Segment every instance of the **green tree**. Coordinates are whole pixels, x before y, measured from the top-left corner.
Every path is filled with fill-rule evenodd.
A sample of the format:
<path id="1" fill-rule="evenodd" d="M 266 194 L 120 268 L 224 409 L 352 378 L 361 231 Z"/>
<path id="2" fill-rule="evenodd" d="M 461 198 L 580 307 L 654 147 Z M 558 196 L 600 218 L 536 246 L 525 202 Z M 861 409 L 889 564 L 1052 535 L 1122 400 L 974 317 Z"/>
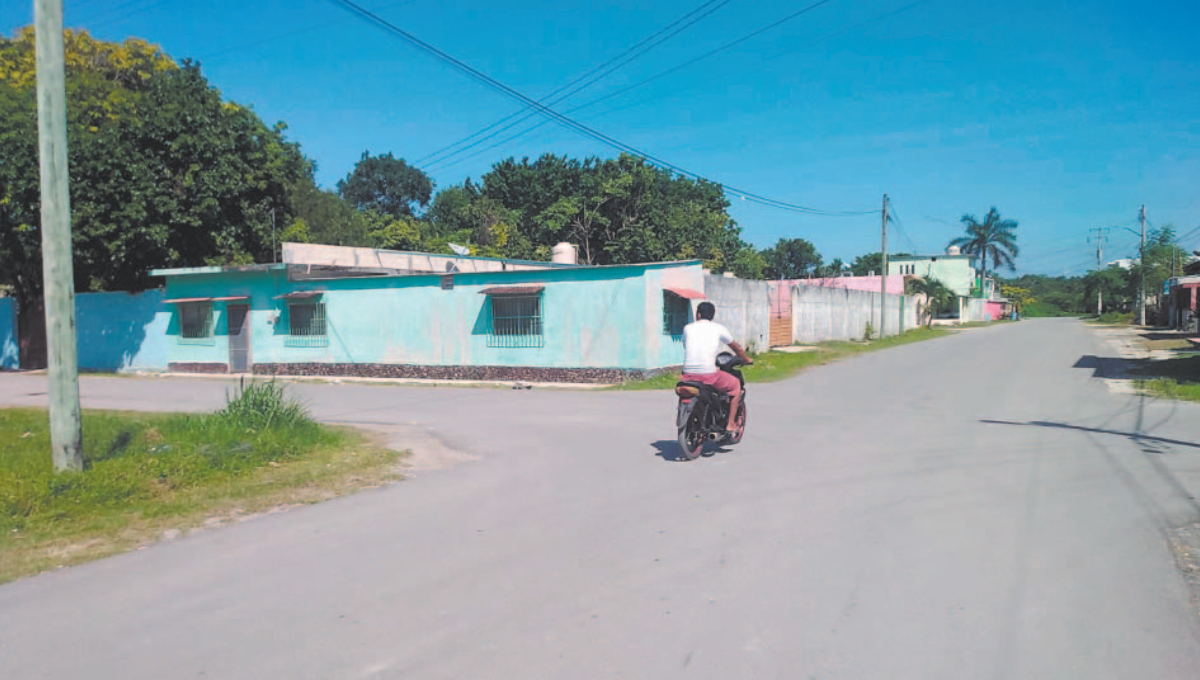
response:
<path id="1" fill-rule="evenodd" d="M 767 265 L 764 275 L 769 279 L 795 279 L 804 278 L 814 274 L 821 265 L 822 259 L 813 244 L 805 239 L 798 238 L 792 239 L 782 238 L 772 247 L 761 252 Z"/>
<path id="2" fill-rule="evenodd" d="M 67 117 L 76 284 L 77 290 L 128 290 L 147 286 L 151 268 L 246 262 L 270 258 L 272 238 L 272 210 L 281 226 L 293 222 L 288 190 L 310 170 L 296 145 L 286 140 L 283 126 L 267 127 L 251 110 L 223 100 L 194 63 L 178 65 L 142 41 L 108 43 L 91 39 L 86 33 L 67 31 Z M 37 196 L 36 109 L 27 65 L 32 63 L 32 31 L 25 30 L 13 39 L 0 39 L 0 173 L 4 198 L 0 213 L 0 244 L 5 266 L 0 267 L 0 282 L 13 284 L 25 303 L 40 292 L 40 240 Z"/>
<path id="3" fill-rule="evenodd" d="M 1083 296 L 1084 302 L 1092 305 L 1092 309 L 1101 314 L 1104 308 L 1111 309 L 1115 308 L 1124 311 L 1129 309 L 1132 301 L 1136 299 L 1136 290 L 1131 291 L 1131 279 L 1130 272 L 1118 266 L 1111 266 L 1104 269 L 1093 270 L 1083 277 Z"/>
<path id="4" fill-rule="evenodd" d="M 939 314 L 952 310 L 957 297 L 953 291 L 933 276 L 926 278 L 910 278 L 905 283 L 905 294 L 910 295 L 921 295 L 926 297 L 926 303 L 923 312 L 925 325 L 931 325 L 933 318 Z"/>
<path id="5" fill-rule="evenodd" d="M 875 252 L 864 255 L 856 256 L 850 266 L 851 275 L 857 276 L 880 275 L 882 268 L 882 254 L 879 252 Z"/>
<path id="6" fill-rule="evenodd" d="M 827 264 L 819 266 L 816 271 L 815 276 L 819 278 L 833 278 L 841 276 L 848 268 L 840 258 L 836 258 Z"/>
<path id="7" fill-rule="evenodd" d="M 336 193 L 319 188 L 309 174 L 290 186 L 290 198 L 295 215 L 295 222 L 288 227 L 281 240 L 308 242 L 342 246 L 375 247 L 377 242 L 371 232 L 374 225 L 371 214 L 356 209 Z"/>
<path id="8" fill-rule="evenodd" d="M 499 162 L 475 184 L 470 182 L 438 194 L 428 215 L 438 235 L 468 233 L 477 246 L 485 240 L 480 224 L 505 226 L 508 235 L 491 246 L 501 255 L 547 259 L 554 244 L 565 240 L 576 245 L 582 262 L 593 264 L 617 264 L 699 258 L 715 271 L 739 269 L 746 274 L 758 273 L 757 260 L 741 252 L 748 247 L 740 238 L 740 229 L 727 213 L 728 203 L 720 186 L 677 176 L 630 155 L 610 159 L 590 158 L 580 160 L 546 154 L 534 161 L 509 159 Z M 484 210 L 471 210 L 483 204 Z"/>
<path id="9" fill-rule="evenodd" d="M 1151 316 L 1158 322 L 1164 322 L 1163 298 L 1162 294 L 1165 282 L 1170 278 L 1183 272 L 1184 264 L 1187 260 L 1187 252 L 1176 244 L 1176 236 L 1174 228 L 1169 224 L 1160 228 L 1152 229 L 1147 235 L 1145 251 L 1131 270 L 1128 283 L 1130 296 L 1136 301 L 1142 282 L 1141 276 L 1145 275 L 1145 292 Z"/>
<path id="10" fill-rule="evenodd" d="M 981 223 L 971 214 L 964 214 L 961 221 L 965 227 L 966 234 L 951 241 L 949 245 L 960 247 L 964 253 L 974 256 L 980 262 L 981 280 L 986 279 L 989 259 L 994 269 L 1005 267 L 1011 270 L 1015 269 L 1014 260 L 1019 254 L 1016 232 L 1018 221 L 1003 218 L 993 205 Z"/>
<path id="11" fill-rule="evenodd" d="M 352 205 L 360 210 L 370 210 L 396 218 L 414 215 L 418 207 L 422 208 L 429 205 L 434 185 L 428 176 L 418 168 L 408 165 L 404 159 L 395 158 L 391 152 L 373 157 L 365 150 L 363 155 L 350 173 L 337 184 L 338 193 Z"/>

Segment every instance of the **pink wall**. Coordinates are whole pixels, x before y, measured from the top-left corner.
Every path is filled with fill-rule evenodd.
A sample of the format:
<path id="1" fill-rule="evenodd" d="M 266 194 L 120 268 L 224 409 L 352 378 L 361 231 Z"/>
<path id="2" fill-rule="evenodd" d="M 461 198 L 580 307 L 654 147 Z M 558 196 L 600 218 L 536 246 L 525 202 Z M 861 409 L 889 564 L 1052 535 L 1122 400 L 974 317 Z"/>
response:
<path id="1" fill-rule="evenodd" d="M 987 315 L 990 320 L 998 320 L 1003 318 L 1005 304 L 1003 302 L 995 301 L 987 301 Z"/>
<path id="2" fill-rule="evenodd" d="M 847 277 L 783 280 L 769 281 L 771 312 L 778 313 L 784 309 L 784 316 L 791 305 L 790 291 L 793 286 L 800 285 L 818 286 L 879 293 L 881 284 L 879 276 L 860 276 L 856 277 Z M 904 275 L 892 275 L 886 278 L 887 294 L 904 294 Z"/>

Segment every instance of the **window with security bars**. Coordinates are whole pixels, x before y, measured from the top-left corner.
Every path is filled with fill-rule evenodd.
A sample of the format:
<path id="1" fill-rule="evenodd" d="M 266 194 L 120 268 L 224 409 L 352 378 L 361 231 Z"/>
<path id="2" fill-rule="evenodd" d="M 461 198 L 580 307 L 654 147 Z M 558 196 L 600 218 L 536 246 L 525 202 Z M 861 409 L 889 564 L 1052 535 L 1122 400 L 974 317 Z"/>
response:
<path id="1" fill-rule="evenodd" d="M 327 325 L 324 302 L 290 302 L 288 306 L 289 322 L 289 336 L 285 341 L 285 346 L 300 347 L 328 347 Z"/>
<path id="2" fill-rule="evenodd" d="M 521 348 L 534 348 L 544 346 L 543 330 L 541 314 L 541 294 L 531 295 L 489 295 L 491 310 L 491 327 L 488 339 L 488 347 Z"/>
<path id="3" fill-rule="evenodd" d="M 690 305 L 687 299 L 673 293 L 664 291 L 663 296 L 663 334 L 671 336 L 674 340 L 682 341 L 683 329 L 687 325 L 690 312 Z"/>
<path id="4" fill-rule="evenodd" d="M 193 302 L 179 304 L 180 328 L 180 342 L 204 344 L 213 340 L 213 318 L 211 302 Z"/>

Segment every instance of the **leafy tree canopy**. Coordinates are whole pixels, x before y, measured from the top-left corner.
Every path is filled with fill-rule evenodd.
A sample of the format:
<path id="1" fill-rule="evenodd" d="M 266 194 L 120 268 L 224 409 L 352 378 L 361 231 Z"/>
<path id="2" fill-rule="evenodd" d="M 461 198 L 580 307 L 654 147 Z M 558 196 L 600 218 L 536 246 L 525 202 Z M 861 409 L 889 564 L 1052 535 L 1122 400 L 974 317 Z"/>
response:
<path id="1" fill-rule="evenodd" d="M 421 170 L 408 164 L 404 159 L 394 157 L 391 152 L 373 157 L 369 152 L 364 152 L 361 158 L 346 178 L 338 182 L 338 193 L 353 206 L 361 210 L 370 210 L 396 218 L 415 215 L 416 209 L 429 205 L 434 185 L 430 178 Z"/>
<path id="2" fill-rule="evenodd" d="M 285 126 L 267 127 L 251 110 L 223 100 L 194 63 L 175 64 L 157 48 L 137 40 L 115 43 L 94 40 L 84 32 L 66 31 L 68 141 L 76 286 L 80 290 L 121 290 L 145 287 L 151 268 L 270 260 L 273 210 L 279 225 L 291 224 L 290 188 L 312 174 L 310 164 L 284 135 Z M 0 219 L 0 283 L 14 284 L 18 297 L 27 300 L 41 292 L 35 81 L 28 76 L 33 52 L 33 31 L 25 28 L 12 39 L 0 39 Z"/>
<path id="3" fill-rule="evenodd" d="M 782 238 L 772 248 L 762 251 L 766 266 L 765 274 L 768 279 L 796 279 L 808 277 L 816 274 L 822 263 L 822 258 L 812 243 L 801 238 L 791 239 Z"/>

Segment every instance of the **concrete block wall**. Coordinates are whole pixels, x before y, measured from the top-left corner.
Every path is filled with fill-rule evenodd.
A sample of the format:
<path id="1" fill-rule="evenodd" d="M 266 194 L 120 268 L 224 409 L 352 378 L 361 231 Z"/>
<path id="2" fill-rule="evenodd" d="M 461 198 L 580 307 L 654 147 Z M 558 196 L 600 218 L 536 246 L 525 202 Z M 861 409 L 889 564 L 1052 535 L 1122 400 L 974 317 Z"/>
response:
<path id="1" fill-rule="evenodd" d="M 17 343 L 17 325 L 15 299 L 9 297 L 0 297 L 0 370 L 15 370 L 19 368 L 19 347 Z"/>
<path id="2" fill-rule="evenodd" d="M 76 316 L 79 368 L 83 371 L 102 372 L 145 371 L 161 371 L 167 368 L 167 326 L 172 312 L 165 303 L 163 289 L 153 289 L 139 293 L 112 292 L 100 293 L 85 293 L 76 295 Z"/>
<path id="3" fill-rule="evenodd" d="M 770 300 L 769 283 L 765 281 L 749 280 L 706 274 L 704 292 L 708 300 L 716 306 L 716 315 L 714 320 L 726 326 L 736 341 L 745 347 L 758 351 L 764 351 L 769 348 Z"/>
<path id="4" fill-rule="evenodd" d="M 792 289 L 792 313 L 794 342 L 803 344 L 837 340 L 862 339 L 869 322 L 877 334 L 879 327 L 879 293 L 813 286 L 797 286 Z M 887 335 L 896 335 L 902 330 L 912 330 L 918 326 L 918 299 L 912 296 L 889 295 L 885 299 L 886 320 L 885 329 Z"/>

